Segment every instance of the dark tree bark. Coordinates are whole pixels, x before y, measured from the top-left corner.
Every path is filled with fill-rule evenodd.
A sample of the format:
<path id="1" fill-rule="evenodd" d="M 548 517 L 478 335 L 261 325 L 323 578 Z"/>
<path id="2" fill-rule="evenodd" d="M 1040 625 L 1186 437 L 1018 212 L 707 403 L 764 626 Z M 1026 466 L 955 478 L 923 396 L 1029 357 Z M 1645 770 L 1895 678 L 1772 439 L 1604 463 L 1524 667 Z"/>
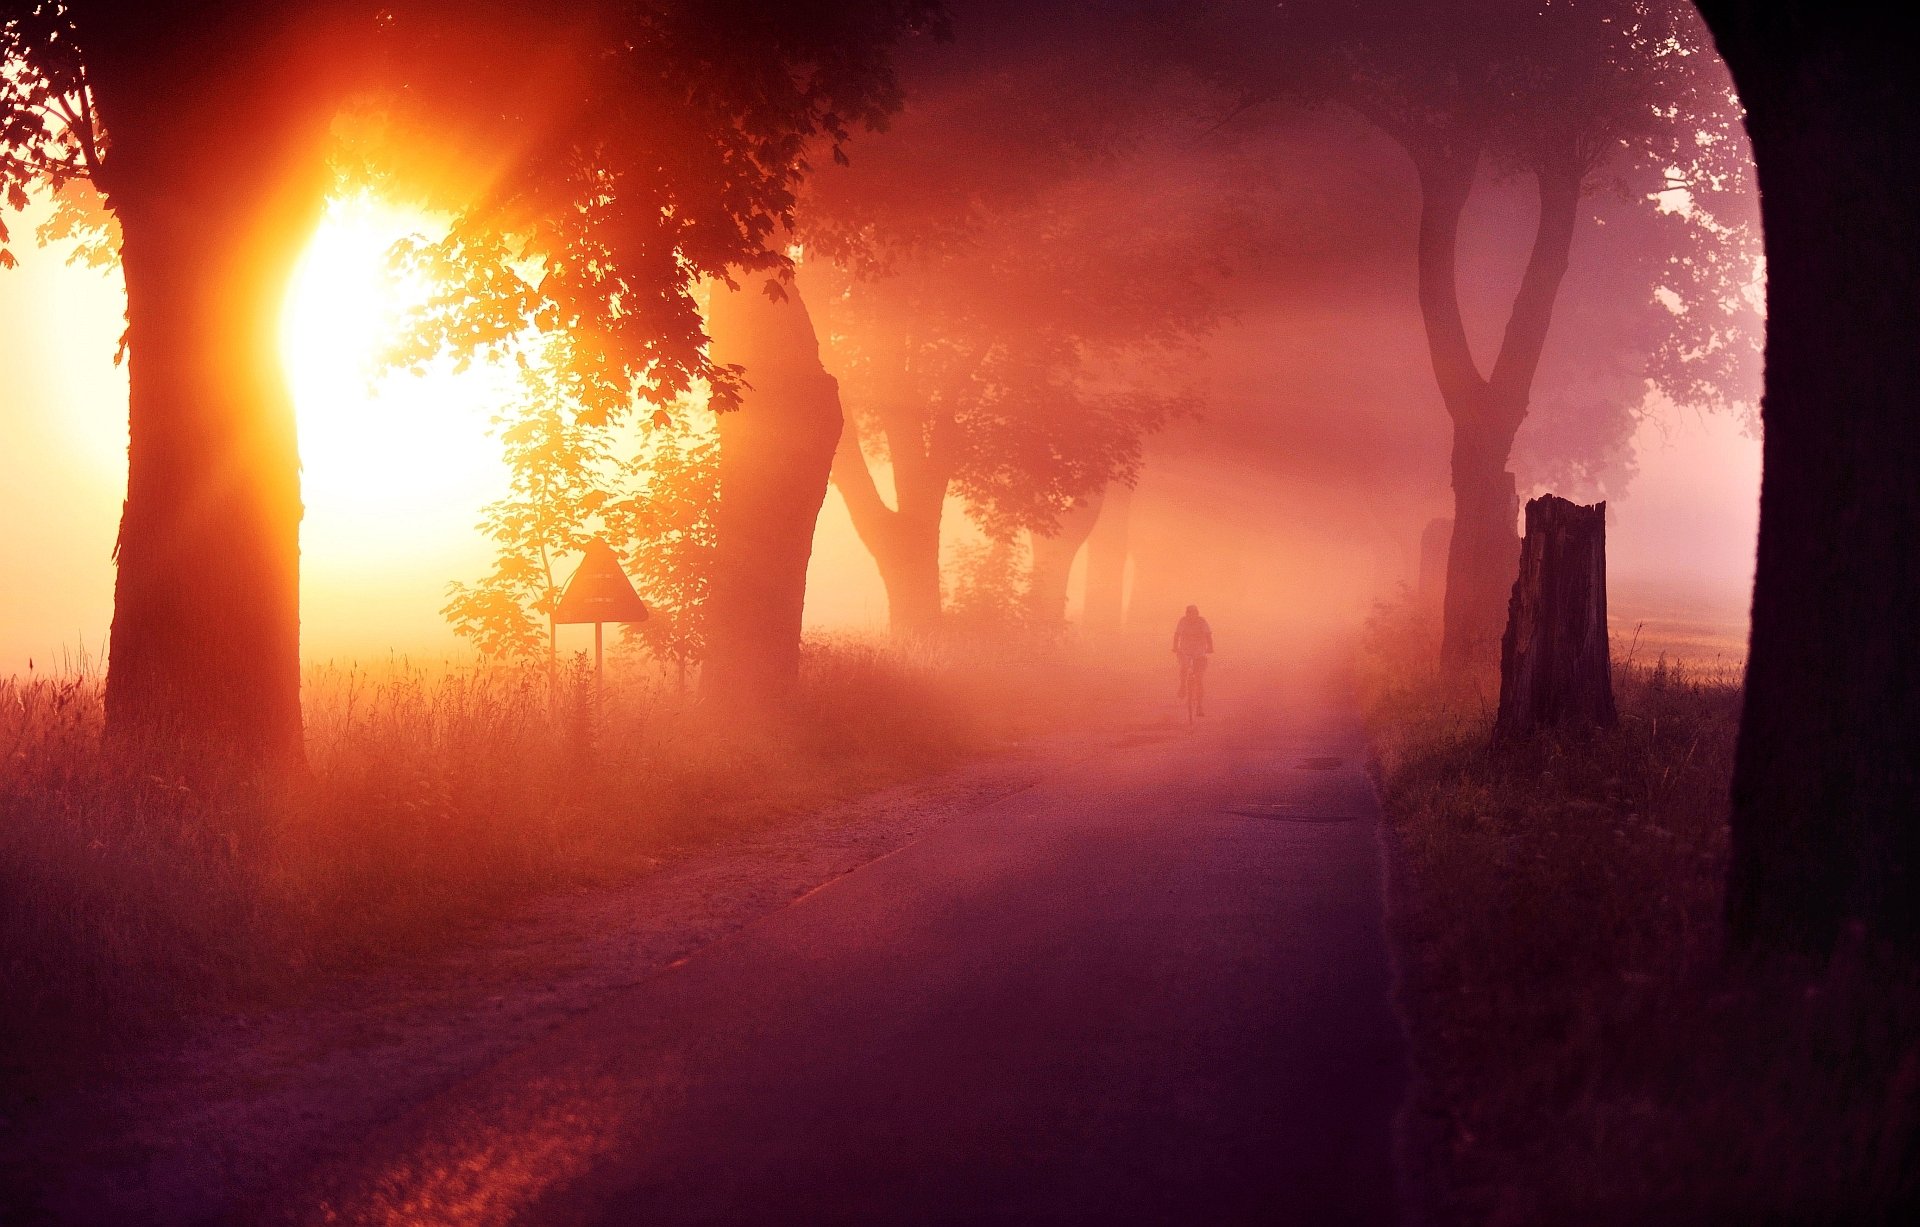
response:
<path id="1" fill-rule="evenodd" d="M 96 182 L 121 226 L 130 389 L 128 490 L 116 549 L 117 571 L 106 693 L 108 734 L 117 741 L 171 759 L 237 756 L 242 763 L 291 765 L 300 761 L 298 528 L 302 513 L 294 422 L 279 351 L 280 316 L 295 264 L 318 220 L 328 182 L 324 140 L 333 108 L 322 78 L 327 47 L 276 21 L 257 31 L 232 14 L 161 5 L 92 31 L 87 49 L 90 81 L 113 144 Z"/>
<path id="2" fill-rule="evenodd" d="M 818 517 L 826 492 L 843 423 L 837 383 L 822 367 L 813 323 L 795 287 L 788 285 L 783 302 L 769 298 L 759 277 L 748 277 L 738 291 L 716 285 L 708 319 L 714 360 L 743 367 L 748 388 L 740 408 L 720 416 L 719 500 L 715 515 L 717 552 L 708 600 L 709 649 L 702 673 L 703 694 L 727 706 L 752 707 L 781 701 L 791 694 L 798 680 L 806 576 Z"/>
<path id="3" fill-rule="evenodd" d="M 1789 2 L 1767 5 L 1708 2 L 1701 5 L 1747 109 L 1759 183 L 1768 267 L 1764 471 L 1749 663 L 1733 786 L 1729 919 L 1734 940 L 1749 948 L 1829 949 L 1852 924 L 1912 952 L 1920 942 L 1920 826 L 1913 817 L 1920 788 L 1920 640 L 1911 629 L 1919 606 L 1920 432 L 1914 429 L 1914 390 L 1920 387 L 1920 256 L 1910 184 L 1920 157 L 1920 116 L 1911 87 L 1911 42 L 1897 9 Z"/>
<path id="4" fill-rule="evenodd" d="M 1109 485 L 1103 495 L 1099 517 L 1088 540 L 1088 556 L 1085 585 L 1085 625 L 1090 634 L 1108 636 L 1119 634 L 1124 623 L 1126 569 L 1130 550 L 1129 525 L 1133 487 L 1117 481 Z"/>
<path id="5" fill-rule="evenodd" d="M 1029 533 L 1032 562 L 1029 590 L 1029 604 L 1037 624 L 1044 627 L 1064 626 L 1072 564 L 1091 534 L 1100 516 L 1103 495 L 1097 492 L 1086 498 L 1078 500 L 1060 516 L 1056 532 L 1051 535 Z"/>
<path id="6" fill-rule="evenodd" d="M 1502 644 L 1500 700 L 1495 728 L 1495 740 L 1520 736 L 1544 727 L 1572 723 L 1611 727 L 1617 720 L 1612 691 L 1606 596 L 1605 503 L 1584 507 L 1550 494 L 1527 503 L 1525 536 Z"/>
<path id="7" fill-rule="evenodd" d="M 1483 377 L 1470 350 L 1459 307 L 1456 266 L 1459 223 L 1477 172 L 1479 151 L 1426 148 L 1415 142 L 1407 144 L 1419 174 L 1422 198 L 1418 237 L 1419 299 L 1437 383 L 1453 425 L 1451 472 L 1455 509 L 1444 604 L 1443 663 L 1459 669 L 1492 662 L 1518 557 L 1515 523 L 1518 510 L 1514 478 L 1507 468 L 1515 435 L 1524 420 L 1559 286 L 1566 271 L 1582 186 L 1582 171 L 1573 156 L 1543 158 L 1535 167 L 1539 212 L 1532 248 L 1491 373 Z"/>
<path id="8" fill-rule="evenodd" d="M 895 445 L 907 442 L 903 431 L 888 430 L 889 445 L 894 457 L 895 506 L 889 506 L 882 498 L 863 454 L 856 428 L 849 423 L 834 460 L 833 480 L 846 502 L 856 533 L 874 558 L 887 593 L 890 631 L 900 638 L 926 637 L 938 632 L 942 611 L 940 564 L 940 532 L 948 480 L 945 469 L 921 448 Z"/>

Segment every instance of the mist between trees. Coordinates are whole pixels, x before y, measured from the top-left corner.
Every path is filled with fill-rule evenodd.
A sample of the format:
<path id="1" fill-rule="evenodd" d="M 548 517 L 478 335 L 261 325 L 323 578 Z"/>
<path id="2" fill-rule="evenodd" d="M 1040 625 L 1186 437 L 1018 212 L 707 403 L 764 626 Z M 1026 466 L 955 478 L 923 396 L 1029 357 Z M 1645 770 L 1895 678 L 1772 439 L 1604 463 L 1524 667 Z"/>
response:
<path id="1" fill-rule="evenodd" d="M 1486 657 L 1511 567 L 1512 503 L 1521 486 L 1617 496 L 1632 474 L 1629 437 L 1651 387 L 1679 406 L 1753 411 L 1759 262 L 1738 105 L 1690 5 L 1597 3 L 1543 13 L 1493 2 L 1414 12 L 1327 3 L 1274 10 L 1225 2 L 1208 6 L 790 5 L 748 21 L 723 5 L 665 4 L 646 19 L 610 5 L 564 27 L 463 5 L 320 6 L 288 27 L 215 7 L 169 18 L 112 5 L 33 6 L 9 17 L 7 141 L 11 190 L 52 189 L 64 203 L 45 239 L 83 237 L 93 259 L 119 250 L 128 281 L 135 428 L 109 687 L 114 725 L 139 735 L 180 728 L 281 755 L 297 751 L 296 463 L 269 338 L 240 339 L 284 285 L 290 254 L 330 193 L 373 191 L 440 219 L 394 258 L 437 289 L 393 350 L 402 365 L 443 357 L 515 364 L 523 379 L 496 422 L 514 485 L 481 526 L 500 551 L 491 574 L 455 578 L 446 616 L 490 656 L 536 654 L 561 581 L 586 538 L 607 536 L 662 614 L 642 633 L 651 651 L 720 702 L 774 701 L 792 683 L 813 525 L 831 480 L 880 574 L 896 633 L 939 634 L 953 590 L 951 524 L 964 518 L 994 559 L 1031 559 L 1003 621 L 1042 634 L 1064 625 L 1077 547 L 1107 521 L 1083 619 L 1118 627 L 1127 593 L 1142 623 L 1201 597 L 1268 632 L 1274 591 L 1320 553 L 1347 560 L 1289 620 L 1335 628 L 1400 578 L 1427 520 L 1453 518 L 1445 649 L 1456 665 Z M 237 49 L 227 79 L 198 78 L 199 110 L 158 112 L 148 102 L 213 37 Z M 223 157 L 218 116 L 231 103 L 257 115 L 244 174 Z M 147 224 L 162 262 L 214 243 L 144 296 L 138 255 Z M 195 632 L 240 587 L 257 595 L 219 637 Z M 154 356 L 177 344 L 205 351 L 197 362 L 142 362 L 151 300 Z M 1197 478 L 1225 507 L 1182 495 Z"/>

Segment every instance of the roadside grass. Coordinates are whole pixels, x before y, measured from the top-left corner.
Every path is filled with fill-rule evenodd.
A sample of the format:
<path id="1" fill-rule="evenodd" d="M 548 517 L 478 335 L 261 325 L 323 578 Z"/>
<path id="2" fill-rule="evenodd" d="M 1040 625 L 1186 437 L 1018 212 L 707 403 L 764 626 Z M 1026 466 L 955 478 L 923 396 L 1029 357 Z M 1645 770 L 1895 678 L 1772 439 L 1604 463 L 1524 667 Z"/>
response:
<path id="1" fill-rule="evenodd" d="M 139 774 L 101 747 L 101 686 L 89 676 L 0 678 L 0 1097 L 61 1085 L 106 1055 L 211 1006 L 297 997 L 343 971 L 439 946 L 518 900 L 544 891 L 628 878 L 676 852 L 900 782 L 1087 716 L 1099 701 L 1099 686 L 1061 684 L 1071 663 L 945 650 L 903 654 L 854 640 L 809 643 L 800 694 L 788 710 L 762 721 L 727 719 L 639 669 L 610 680 L 601 719 L 591 718 L 590 671 L 573 661 L 551 709 L 545 669 L 407 667 L 314 669 L 304 681 L 311 779 L 266 795 L 251 787 L 204 795 L 183 782 Z"/>
<path id="2" fill-rule="evenodd" d="M 1555 731 L 1498 749 L 1489 744 L 1497 679 L 1455 685 L 1408 661 L 1429 659 L 1430 629 L 1400 607 L 1375 619 L 1363 685 L 1394 853 L 1391 919 L 1417 1068 L 1408 1139 L 1416 1180 L 1432 1220 L 1444 1224 L 1913 1222 L 1920 1123 L 1920 984 L 1903 964 L 1854 944 L 1825 964 L 1757 965 L 1728 959 L 1722 922 L 1729 782 L 1740 700 L 1739 676 L 1670 665 L 1615 665 L 1619 727 L 1599 732 Z"/>

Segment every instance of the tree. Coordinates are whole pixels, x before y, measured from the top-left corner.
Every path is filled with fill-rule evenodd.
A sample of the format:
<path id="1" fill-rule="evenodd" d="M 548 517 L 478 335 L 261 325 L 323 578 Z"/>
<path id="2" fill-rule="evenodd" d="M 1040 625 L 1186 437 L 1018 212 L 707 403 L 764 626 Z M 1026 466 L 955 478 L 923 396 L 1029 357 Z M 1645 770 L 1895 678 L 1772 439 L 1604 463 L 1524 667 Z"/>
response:
<path id="1" fill-rule="evenodd" d="M 1496 648 L 1518 556 L 1516 483 L 1508 467 L 1516 434 L 1525 418 L 1574 238 L 1599 189 L 1611 185 L 1672 242 L 1649 287 L 1648 308 L 1665 301 L 1667 334 L 1650 355 L 1649 375 L 1683 403 L 1713 402 L 1754 347 L 1759 332 L 1752 304 L 1741 292 L 1753 279 L 1753 241 L 1728 203 L 1744 190 L 1744 150 L 1737 103 L 1719 78 L 1695 12 L 1685 0 L 1592 0 L 1544 6 L 1517 0 L 1466 0 L 1454 6 L 1391 8 L 1326 0 L 1277 10 L 1223 9 L 1227 22 L 1186 21 L 1183 38 L 1207 73 L 1233 91 L 1237 111 L 1282 98 L 1342 105 L 1363 116 L 1406 151 L 1421 189 L 1416 248 L 1420 305 L 1436 382 L 1453 427 L 1450 465 L 1455 505 L 1444 614 L 1443 658 L 1455 667 L 1483 663 Z M 1455 248 L 1469 195 L 1487 175 L 1531 179 L 1538 205 L 1530 254 L 1514 294 L 1497 353 L 1484 370 L 1472 351 L 1460 304 Z"/>
<path id="2" fill-rule="evenodd" d="M 1920 650 L 1909 628 L 1920 594 L 1912 546 L 1920 527 L 1920 437 L 1912 428 L 1912 399 L 1920 374 L 1912 322 L 1920 316 L 1920 252 L 1903 183 L 1920 152 L 1920 113 L 1910 89 L 1909 37 L 1894 10 L 1789 2 L 1766 6 L 1709 2 L 1701 5 L 1746 106 L 1760 186 L 1768 264 L 1764 465 L 1759 548 L 1745 697 L 1734 773 L 1729 917 L 1734 940 L 1748 949 L 1826 952 L 1855 925 L 1869 941 L 1891 943 L 1911 956 L 1920 945 L 1920 829 L 1912 816 L 1920 771 Z"/>
<path id="3" fill-rule="evenodd" d="M 551 618 L 561 599 L 561 560 L 581 553 L 591 539 L 609 535 L 609 522 L 628 478 L 606 425 L 581 421 L 571 391 L 572 377 L 563 337 L 549 338 L 538 360 L 521 369 L 519 398 L 494 417 L 510 477 L 510 494 L 487 508 L 478 528 L 498 547 L 493 572 L 475 583 L 451 583 L 444 613 L 455 630 L 488 657 L 529 659 L 550 648 Z"/>
<path id="4" fill-rule="evenodd" d="M 710 309 L 714 359 L 740 371 L 746 385 L 740 411 L 724 414 L 719 425 L 718 503 L 715 516 L 716 550 L 707 617 L 710 649 L 701 689 L 710 700 L 747 710 L 785 699 L 798 680 L 806 578 L 817 520 L 843 425 L 837 385 L 823 367 L 813 323 L 802 300 L 776 285 L 751 285 L 715 288 Z"/>
<path id="5" fill-rule="evenodd" d="M 1077 499 L 1057 517 L 1055 531 L 1050 534 L 1029 530 L 1029 550 L 1033 560 L 1028 597 L 1035 625 L 1057 629 L 1065 624 L 1072 565 L 1083 547 L 1088 541 L 1101 515 L 1105 492 L 1097 490 Z"/>
<path id="6" fill-rule="evenodd" d="M 140 4 L 17 0 L 0 9 L 0 176 L 16 206 L 29 186 L 89 177 L 120 225 L 131 368 L 129 487 L 120 540 L 107 695 L 109 730 L 120 736 L 228 749 L 258 761 L 298 759 L 298 467 L 288 400 L 277 356 L 277 320 L 293 265 L 331 187 L 328 129 L 357 95 L 370 167 L 389 191 L 418 194 L 456 217 L 436 254 L 452 289 L 435 338 L 462 352 L 504 346 L 528 324 L 571 333 L 588 413 L 620 413 L 637 390 L 663 401 L 704 377 L 726 390 L 727 373 L 709 365 L 690 282 L 733 266 L 779 268 L 764 240 L 788 220 L 809 141 L 822 137 L 837 150 L 853 126 L 876 122 L 898 102 L 887 55 L 895 39 L 931 16 L 924 0 L 785 4 L 775 13 L 728 0 L 576 5 L 551 19 L 485 3 Z M 537 283 L 511 275 L 538 266 Z"/>
<path id="7" fill-rule="evenodd" d="M 1079 499 L 1138 467 L 1141 436 L 1189 403 L 1189 372 L 1169 370 L 1216 311 L 1208 283 L 1224 224 L 1219 181 L 1174 192 L 1140 179 L 1172 156 L 1155 135 L 1179 130 L 1192 97 L 1166 80 L 1168 66 L 1118 12 L 1072 4 L 1005 5 L 957 4 L 955 41 L 906 60 L 910 103 L 851 167 L 826 169 L 807 184 L 801 231 L 808 257 L 802 273 L 847 410 L 849 428 L 834 461 L 834 480 L 886 586 L 894 631 L 915 636 L 934 631 L 942 616 L 940 529 L 948 496 L 957 496 L 990 536 L 1053 531 L 1056 517 Z M 889 466 L 892 489 L 884 490 L 873 464 Z"/>
<path id="8" fill-rule="evenodd" d="M 650 653 L 682 674 L 705 654 L 705 599 L 713 564 L 717 445 L 705 411 L 690 404 L 656 412 L 642 424 L 585 421 L 578 412 L 577 374 L 564 334 L 547 338 L 535 360 L 525 362 L 520 373 L 520 396 L 494 418 L 512 483 L 508 496 L 487 508 L 479 530 L 498 546 L 493 570 L 475 583 L 451 583 L 444 613 L 455 630 L 491 658 L 527 660 L 552 650 L 550 619 L 561 598 L 564 560 L 581 554 L 592 539 L 604 539 L 616 550 L 653 615 L 636 631 Z"/>
<path id="9" fill-rule="evenodd" d="M 0 175 L 16 208 L 30 187 L 89 180 L 117 221 L 128 311 L 124 340 L 130 379 L 128 493 L 115 554 L 118 564 L 106 702 L 110 732 L 154 744 L 217 743 L 250 758 L 292 758 L 299 754 L 297 532 L 301 511 L 291 409 L 278 359 L 278 320 L 293 264 L 318 217 L 328 177 L 322 150 L 333 99 L 321 85 L 335 61 L 352 65 L 346 23 L 332 10 L 269 12 L 256 6 L 16 3 L 0 11 Z"/>
<path id="10" fill-rule="evenodd" d="M 1127 202 L 1125 227 L 1114 224 L 1115 185 L 1127 176 L 1119 169 L 1055 183 L 1025 206 L 975 211 L 968 231 L 867 266 L 830 264 L 818 274 L 828 286 L 831 355 L 852 414 L 833 472 L 858 532 L 879 564 L 896 633 L 927 634 L 940 619 L 940 535 L 946 500 L 954 494 L 989 537 L 1057 533 L 1062 515 L 1115 482 L 1136 479 L 1144 437 L 1190 406 L 1194 343 L 1216 316 L 1208 249 L 1223 221 L 1200 187 L 1135 192 Z M 868 454 L 891 466 L 892 503 L 880 493 Z"/>

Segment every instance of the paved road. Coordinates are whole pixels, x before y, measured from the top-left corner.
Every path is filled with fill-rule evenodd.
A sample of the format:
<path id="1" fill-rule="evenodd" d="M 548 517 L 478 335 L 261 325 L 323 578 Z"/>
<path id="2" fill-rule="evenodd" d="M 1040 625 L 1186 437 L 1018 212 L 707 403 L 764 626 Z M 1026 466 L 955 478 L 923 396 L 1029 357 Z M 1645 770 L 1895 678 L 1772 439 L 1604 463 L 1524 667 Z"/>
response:
<path id="1" fill-rule="evenodd" d="M 957 819 L 694 955 L 366 1138 L 354 1158 L 257 1213 L 303 1221 L 439 1223 L 1391 1223 L 1398 1217 L 1389 1132 L 1406 1076 L 1381 927 L 1379 834 L 1357 729 L 1336 716 L 1292 717 L 1281 712 L 1222 711 L 1198 729 L 1145 725 L 1031 788 Z"/>

